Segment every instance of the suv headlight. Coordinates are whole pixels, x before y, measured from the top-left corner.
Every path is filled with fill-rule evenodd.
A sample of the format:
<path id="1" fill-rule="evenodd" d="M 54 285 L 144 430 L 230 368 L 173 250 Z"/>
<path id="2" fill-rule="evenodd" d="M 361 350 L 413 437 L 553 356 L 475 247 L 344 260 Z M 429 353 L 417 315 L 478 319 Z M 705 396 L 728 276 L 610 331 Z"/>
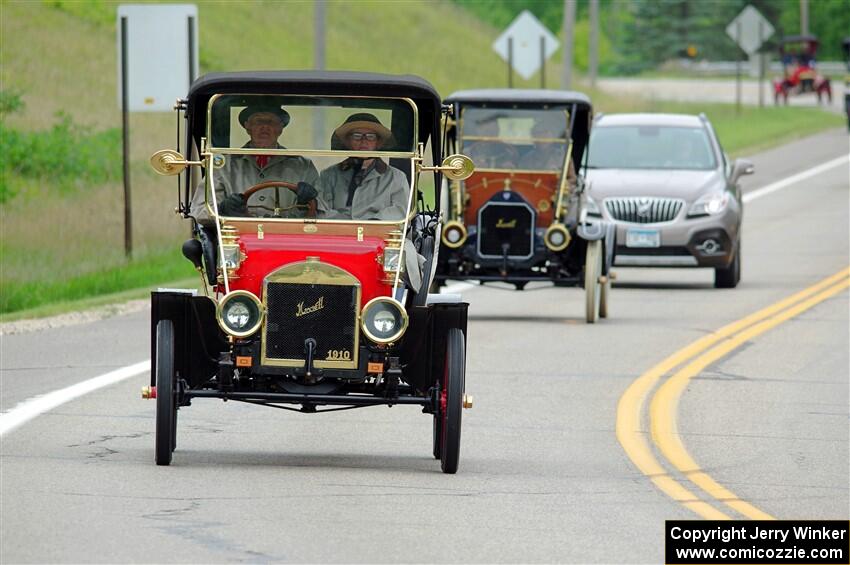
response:
<path id="1" fill-rule="evenodd" d="M 361 328 L 368 338 L 374 342 L 384 344 L 393 342 L 399 339 L 407 329 L 408 321 L 407 313 L 399 302 L 389 297 L 377 297 L 368 302 L 363 309 L 361 317 Z"/>
<path id="2" fill-rule="evenodd" d="M 225 332 L 235 337 L 246 337 L 256 332 L 262 322 L 263 314 L 262 304 L 256 296 L 247 291 L 237 290 L 226 295 L 218 304 L 216 314 L 219 325 Z"/>
<path id="3" fill-rule="evenodd" d="M 707 194 L 697 199 L 691 207 L 688 212 L 689 217 L 712 215 L 720 213 L 726 208 L 729 202 L 729 193 L 725 192 Z"/>

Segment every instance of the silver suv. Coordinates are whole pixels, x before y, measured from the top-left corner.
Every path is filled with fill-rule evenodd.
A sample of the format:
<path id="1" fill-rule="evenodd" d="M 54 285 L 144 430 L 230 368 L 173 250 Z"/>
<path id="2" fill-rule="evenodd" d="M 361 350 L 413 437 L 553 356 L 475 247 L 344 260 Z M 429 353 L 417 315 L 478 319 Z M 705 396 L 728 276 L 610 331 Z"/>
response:
<path id="1" fill-rule="evenodd" d="M 754 173 L 753 163 L 743 159 L 730 163 L 705 115 L 661 114 L 612 114 L 597 117 L 591 132 L 587 171 L 588 189 L 586 207 L 588 216 L 601 217 L 616 224 L 616 244 L 615 265 L 661 267 L 709 267 L 715 270 L 715 288 L 733 288 L 739 283 L 741 268 L 741 232 L 742 204 L 739 180 L 742 175 Z"/>

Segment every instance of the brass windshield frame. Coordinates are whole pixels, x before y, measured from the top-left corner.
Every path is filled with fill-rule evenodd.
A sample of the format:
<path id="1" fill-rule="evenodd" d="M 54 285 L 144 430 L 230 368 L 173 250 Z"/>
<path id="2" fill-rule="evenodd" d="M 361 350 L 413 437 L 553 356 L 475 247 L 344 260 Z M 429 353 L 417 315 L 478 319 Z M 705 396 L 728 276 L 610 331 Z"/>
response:
<path id="1" fill-rule="evenodd" d="M 240 221 L 252 221 L 256 223 L 330 224 L 363 225 L 363 224 L 397 226 L 406 224 L 411 214 L 411 209 L 415 199 L 417 171 L 415 161 L 418 157 L 419 121 L 418 108 L 412 99 L 405 97 L 378 97 L 333 95 L 306 95 L 295 93 L 289 93 L 284 96 L 324 99 L 328 98 L 374 100 L 376 99 L 402 101 L 408 104 L 413 112 L 413 150 L 408 152 L 333 150 L 304 149 L 300 150 L 286 149 L 224 148 L 212 146 L 210 141 L 212 132 L 212 108 L 216 100 L 224 96 L 240 95 L 244 96 L 259 95 L 255 93 L 228 93 L 212 95 L 207 106 L 206 143 L 203 151 L 213 157 L 217 154 L 225 155 L 256 154 L 264 155 L 307 156 L 344 158 L 353 157 L 376 157 L 401 158 L 410 160 L 409 183 L 410 192 L 404 217 L 398 220 L 355 220 L 324 218 L 264 218 L 238 217 Z M 208 167 L 205 177 L 205 195 L 206 205 L 211 217 L 228 218 L 234 217 L 214 215 L 209 202 L 213 195 L 211 184 L 213 169 Z"/>
<path id="2" fill-rule="evenodd" d="M 212 106 L 220 97 L 233 95 L 252 96 L 258 93 L 228 93 L 212 95 L 207 106 L 206 136 L 202 141 L 207 163 L 205 179 L 205 204 L 209 214 L 220 226 L 225 224 L 255 226 L 258 233 L 262 233 L 265 225 L 271 226 L 283 224 L 284 232 L 287 226 L 302 226 L 303 232 L 346 231 L 350 228 L 356 230 L 357 238 L 361 237 L 366 226 L 372 226 L 383 232 L 385 228 L 389 238 L 394 233 L 406 234 L 412 217 L 415 213 L 416 194 L 418 190 L 418 162 L 423 158 L 422 145 L 419 141 L 419 118 L 418 107 L 411 98 L 403 97 L 350 96 L 340 95 L 307 95 L 291 93 L 282 96 L 328 99 L 396 100 L 406 102 L 412 108 L 413 130 L 413 150 L 408 152 L 333 150 L 323 150 L 309 149 L 303 150 L 281 149 L 213 148 L 211 144 L 212 134 Z M 235 217 L 218 215 L 218 205 L 212 206 L 209 201 L 214 200 L 214 169 L 212 165 L 216 154 L 226 155 L 247 154 L 303 156 L 328 156 L 345 159 L 352 156 L 402 158 L 409 161 L 409 194 L 404 216 L 398 220 L 380 220 L 316 218 L 295 218 Z M 401 244 L 399 266 L 391 274 L 391 296 L 395 296 L 401 283 L 405 249 Z M 230 289 L 226 270 L 222 267 L 225 288 Z"/>
<path id="3" fill-rule="evenodd" d="M 570 153 L 573 142 L 572 137 L 571 118 L 575 110 L 575 105 L 560 105 L 544 108 L 509 108 L 493 107 L 483 108 L 474 104 L 461 105 L 460 112 L 456 122 L 457 150 L 463 154 L 466 140 L 475 141 L 494 141 L 512 145 L 512 142 L 520 142 L 533 143 L 537 142 L 550 143 L 560 143 L 565 145 Z M 566 137 L 562 138 L 507 137 L 491 136 L 464 136 L 464 114 L 468 107 L 478 110 L 485 109 L 491 110 L 495 109 L 504 110 L 530 110 L 566 113 Z M 487 172 L 512 173 L 527 173 L 556 172 L 556 170 L 542 169 L 502 168 L 476 167 L 476 171 Z M 566 176 L 566 159 L 562 168 Z"/>

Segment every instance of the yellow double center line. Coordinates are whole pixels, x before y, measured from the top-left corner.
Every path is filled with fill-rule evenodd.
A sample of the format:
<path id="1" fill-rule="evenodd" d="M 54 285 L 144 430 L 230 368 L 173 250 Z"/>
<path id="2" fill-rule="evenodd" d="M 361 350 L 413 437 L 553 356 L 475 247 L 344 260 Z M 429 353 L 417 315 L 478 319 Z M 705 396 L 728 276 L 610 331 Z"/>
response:
<path id="1" fill-rule="evenodd" d="M 731 519 L 731 517 L 694 493 L 685 483 L 671 476 L 654 455 L 642 423 L 644 402 L 656 384 L 678 367 L 681 367 L 658 387 L 650 403 L 649 418 L 651 438 L 658 450 L 671 466 L 715 501 L 719 501 L 746 517 L 754 519 L 773 519 L 773 517 L 739 498 L 702 471 L 684 447 L 677 432 L 676 419 L 678 401 L 689 380 L 708 366 L 744 343 L 850 287 L 850 266 L 816 284 L 789 297 L 703 337 L 670 356 L 643 374 L 630 385 L 619 401 L 616 426 L 617 438 L 631 460 L 664 493 L 706 519 Z"/>

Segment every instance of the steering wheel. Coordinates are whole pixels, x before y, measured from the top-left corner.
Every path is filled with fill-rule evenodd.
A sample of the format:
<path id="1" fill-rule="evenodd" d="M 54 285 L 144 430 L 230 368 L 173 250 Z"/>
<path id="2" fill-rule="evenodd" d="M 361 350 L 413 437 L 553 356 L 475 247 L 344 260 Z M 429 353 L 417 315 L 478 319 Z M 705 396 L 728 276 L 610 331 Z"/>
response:
<path id="1" fill-rule="evenodd" d="M 297 194 L 298 184 L 284 181 L 269 181 L 260 183 L 254 185 L 245 190 L 242 194 L 246 202 L 255 193 L 261 190 L 271 188 L 282 187 L 291 190 L 293 194 Z M 315 199 L 313 199 L 307 203 L 307 209 L 305 217 L 310 218 L 316 218 L 317 214 L 317 203 Z"/>

